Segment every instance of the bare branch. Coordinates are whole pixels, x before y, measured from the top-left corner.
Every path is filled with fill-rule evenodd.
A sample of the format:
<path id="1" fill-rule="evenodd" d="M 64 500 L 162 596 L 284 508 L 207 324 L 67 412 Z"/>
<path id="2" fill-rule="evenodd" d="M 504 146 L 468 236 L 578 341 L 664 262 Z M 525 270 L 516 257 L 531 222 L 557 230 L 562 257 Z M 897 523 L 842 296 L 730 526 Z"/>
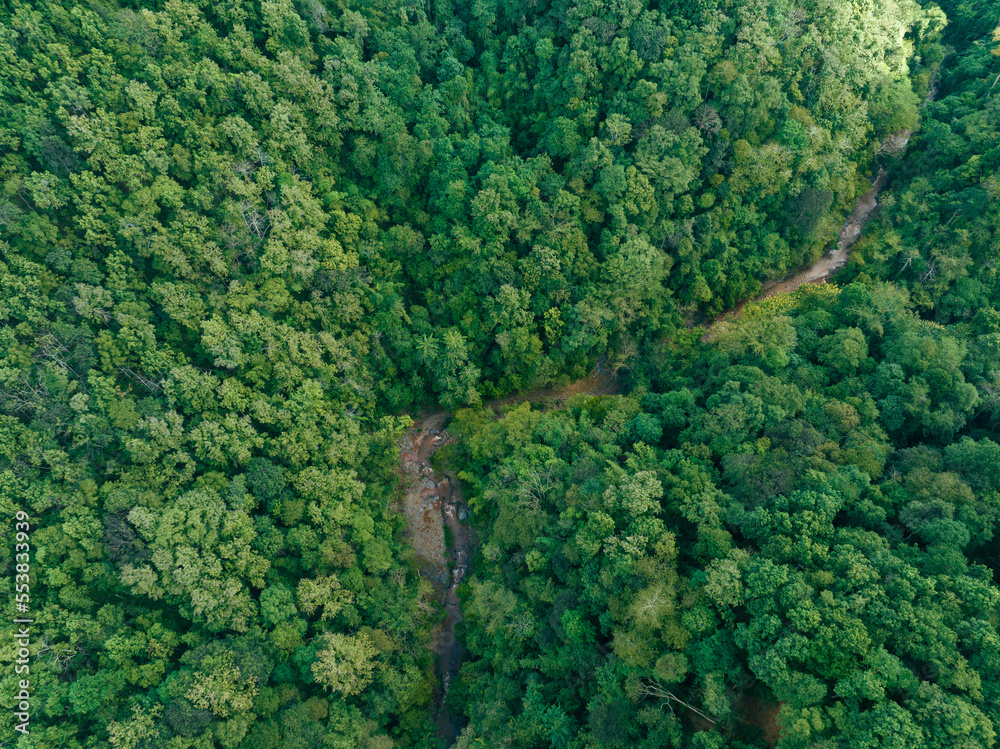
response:
<path id="1" fill-rule="evenodd" d="M 681 699 L 655 682 L 643 680 L 639 684 L 639 692 L 644 696 L 653 697 L 678 703 L 700 716 L 712 724 L 716 724 L 717 720 L 712 718 L 702 711 Z"/>

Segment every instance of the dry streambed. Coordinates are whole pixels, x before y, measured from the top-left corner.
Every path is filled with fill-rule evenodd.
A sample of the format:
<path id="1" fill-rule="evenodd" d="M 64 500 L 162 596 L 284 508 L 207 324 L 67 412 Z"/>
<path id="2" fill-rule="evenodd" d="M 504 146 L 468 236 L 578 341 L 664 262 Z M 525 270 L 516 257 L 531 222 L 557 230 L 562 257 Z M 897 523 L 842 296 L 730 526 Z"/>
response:
<path id="1" fill-rule="evenodd" d="M 433 643 L 441 685 L 437 699 L 436 721 L 439 737 L 450 745 L 456 737 L 456 727 L 446 705 L 449 687 L 461 664 L 463 648 L 456 635 L 456 627 L 463 617 L 457 591 L 467 572 L 475 544 L 472 531 L 467 520 L 468 512 L 457 479 L 448 472 L 435 470 L 430 459 L 437 450 L 456 439 L 444 429 L 452 414 L 445 410 L 419 418 L 404 436 L 400 444 L 400 459 L 404 482 L 401 510 L 407 521 L 410 540 L 414 548 L 422 576 L 432 584 L 445 611 L 445 620 L 435 631 Z M 607 395 L 620 393 L 620 383 L 615 375 L 599 367 L 588 377 L 558 388 L 538 389 L 488 402 L 486 406 L 497 411 L 505 406 L 514 406 L 527 401 L 556 406 L 576 394 Z"/>
<path id="2" fill-rule="evenodd" d="M 811 265 L 800 269 L 786 278 L 779 281 L 769 281 L 764 284 L 762 291 L 758 296 L 739 304 L 733 309 L 722 314 L 712 322 L 728 320 L 738 316 L 745 304 L 751 302 L 794 291 L 802 285 L 824 283 L 847 263 L 851 247 L 860 236 L 863 226 L 877 206 L 877 198 L 884 187 L 888 176 L 886 170 L 880 167 L 876 176 L 869 189 L 857 198 L 853 212 L 848 216 L 839 233 L 837 245 Z M 912 132 L 904 129 L 892 136 L 887 142 L 888 152 L 902 154 L 905 150 Z"/>
<path id="3" fill-rule="evenodd" d="M 455 440 L 442 429 L 449 413 L 439 412 L 421 420 L 408 430 L 401 444 L 400 454 L 405 483 L 401 509 L 408 523 L 410 536 L 423 576 L 430 581 L 443 605 L 446 619 L 435 631 L 433 647 L 437 657 L 441 688 L 438 694 L 436 720 L 439 737 L 450 744 L 456 735 L 455 725 L 445 705 L 451 680 L 457 672 L 462 656 L 462 647 L 456 635 L 456 625 L 463 620 L 457 589 L 464 577 L 470 560 L 471 543 L 466 506 L 463 501 L 457 480 L 449 474 L 435 471 L 429 459 L 437 449 Z M 446 542 L 446 529 L 451 538 L 451 544 Z"/>
<path id="4" fill-rule="evenodd" d="M 458 481 L 449 473 L 436 471 L 431 464 L 431 456 L 441 447 L 456 439 L 444 430 L 451 413 L 439 411 L 419 419 L 407 432 L 399 446 L 404 483 L 402 509 L 422 575 L 432 583 L 447 616 L 435 632 L 433 647 L 437 657 L 441 688 L 438 693 L 436 720 L 439 737 L 450 745 L 456 737 L 456 726 L 445 704 L 452 677 L 456 675 L 463 655 L 462 646 L 456 635 L 456 625 L 463 620 L 457 589 L 464 578 L 471 560 L 473 541 Z M 886 172 L 881 167 L 869 190 L 857 198 L 854 210 L 841 229 L 836 247 L 810 266 L 781 281 L 766 283 L 758 299 L 793 291 L 804 283 L 823 283 L 847 262 L 850 248 L 860 235 L 863 225 L 877 205 L 877 198 L 886 181 Z M 488 403 L 494 409 L 527 401 L 556 405 L 575 394 L 605 395 L 621 392 L 615 375 L 598 368 L 588 377 L 560 388 L 537 389 Z M 901 153 L 909 139 L 909 130 L 895 135 L 895 148 Z M 723 320 L 739 314 L 741 305 L 716 320 Z"/>

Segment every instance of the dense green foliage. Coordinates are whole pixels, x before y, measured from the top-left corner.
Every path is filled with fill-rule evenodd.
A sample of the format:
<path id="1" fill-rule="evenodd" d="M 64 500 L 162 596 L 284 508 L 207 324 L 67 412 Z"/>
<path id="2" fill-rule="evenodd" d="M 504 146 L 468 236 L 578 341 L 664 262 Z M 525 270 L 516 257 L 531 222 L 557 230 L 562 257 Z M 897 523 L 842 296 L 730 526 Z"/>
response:
<path id="1" fill-rule="evenodd" d="M 893 0 L 880 6 L 707 4 L 692 15 L 644 9 L 640 5 L 435 8 L 431 14 L 401 6 L 366 12 L 287 2 L 221 5 L 168 2 L 158 11 L 45 2 L 18 5 L 4 26 L 3 218 L 12 251 L 73 290 L 74 311 L 92 324 L 115 323 L 108 263 L 142 278 L 149 314 L 171 326 L 174 345 L 223 370 L 253 369 L 252 354 L 284 324 L 298 330 L 321 326 L 336 341 L 301 346 L 337 367 L 341 400 L 376 402 L 395 411 L 430 393 L 452 407 L 488 394 L 585 374 L 598 355 L 629 353 L 641 340 L 664 333 L 680 312 L 718 311 L 759 290 L 761 282 L 818 255 L 883 138 L 917 119 L 908 66 L 917 46 L 931 65 L 944 17 L 909 0 Z M 115 366 L 127 355 L 109 341 L 105 347 Z M 159 376 L 170 363 L 149 362 L 145 374 Z"/>
<path id="2" fill-rule="evenodd" d="M 707 343 L 696 342 L 655 358 L 655 377 L 626 397 L 575 398 L 565 410 L 539 414 L 525 404 L 496 421 L 472 411 L 459 412 L 460 457 L 485 537 L 477 573 L 467 590 L 467 639 L 475 659 L 464 667 L 460 699 L 471 723 L 459 746 L 759 746 L 770 705 L 782 727 L 778 747 L 992 747 L 1000 720 L 1000 639 L 996 630 L 1000 591 L 991 582 L 996 559 L 992 544 L 1000 513 L 1000 444 L 955 436 L 980 405 L 975 387 L 963 379 L 991 352 L 971 351 L 942 328 L 905 310 L 905 295 L 889 287 L 850 285 L 841 293 L 808 287 L 793 305 L 787 296 L 751 308 Z M 692 726 L 715 729 L 686 740 Z"/>
<path id="3" fill-rule="evenodd" d="M 1000 333 L 1000 320 L 995 309 L 1000 303 L 1000 274 L 995 261 L 1000 233 L 1000 176 L 1000 58 L 997 54 L 1000 36 L 982 33 L 1000 24 L 1000 7 L 990 3 L 958 5 L 952 12 L 958 20 L 950 29 L 945 40 L 961 48 L 944 67 L 936 100 L 926 106 L 920 132 L 914 137 L 908 158 L 897 166 L 895 191 L 874 231 L 858 244 L 853 271 L 867 278 L 885 278 L 908 288 L 915 305 L 926 315 L 942 323 L 971 323 L 971 328 L 961 328 L 966 336 Z"/>
<path id="4" fill-rule="evenodd" d="M 0 510 L 31 515 L 32 733 L 0 732 L 22 748 L 245 749 L 434 746 L 432 631 L 441 614 L 413 559 L 398 513 L 397 445 L 413 411 L 437 403 L 455 410 L 486 398 L 583 377 L 599 359 L 629 375 L 627 396 L 579 398 L 563 410 L 460 410 L 448 462 L 461 472 L 483 544 L 464 592 L 469 660 L 452 685 L 451 702 L 466 722 L 461 747 L 760 746 L 781 731 L 780 747 L 990 747 L 1000 724 L 999 590 L 993 580 L 1000 492 L 1000 277 L 997 273 L 1000 65 L 991 36 L 1000 11 L 986 0 L 921 6 L 914 0 L 727 0 L 335 3 L 324 0 L 12 0 L 0 8 Z M 757 306 L 708 336 L 684 328 L 756 294 L 765 282 L 821 255 L 878 159 L 892 171 L 894 192 L 847 270 L 851 284 Z M 16 694 L 11 643 L 4 645 L 0 694 Z M 919 128 L 905 160 L 892 160 L 892 134 Z M 6 545 L 0 589 L 13 596 L 13 546 Z"/>

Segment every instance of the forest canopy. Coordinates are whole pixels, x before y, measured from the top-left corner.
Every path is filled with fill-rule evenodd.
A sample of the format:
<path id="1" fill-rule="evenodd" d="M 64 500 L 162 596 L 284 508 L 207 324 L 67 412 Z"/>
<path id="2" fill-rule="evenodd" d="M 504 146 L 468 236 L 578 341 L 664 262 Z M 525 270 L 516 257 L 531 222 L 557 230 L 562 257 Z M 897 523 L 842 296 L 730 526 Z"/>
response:
<path id="1" fill-rule="evenodd" d="M 985 0 L 697 0 L 334 2 L 327 0 L 9 0 L 0 14 L 0 509 L 30 516 L 31 733 L 0 727 L 0 740 L 24 748 L 247 749 L 438 747 L 434 716 L 442 686 L 431 647 L 444 616 L 400 514 L 399 442 L 422 410 L 448 409 L 455 441 L 442 454 L 467 498 L 479 545 L 461 594 L 466 658 L 447 695 L 462 747 L 903 747 L 992 747 L 1000 724 L 1000 594 L 995 536 L 1000 510 L 1000 213 L 1000 8 Z M 880 168 L 889 185 L 837 282 L 754 303 L 724 322 L 711 321 L 824 253 Z M 585 378 L 596 366 L 617 376 L 620 395 L 579 395 L 558 409 L 518 401 L 517 394 Z M 11 519 L 0 587 L 13 603 L 18 565 Z M 17 695 L 15 639 L 5 639 L 0 695 Z"/>

